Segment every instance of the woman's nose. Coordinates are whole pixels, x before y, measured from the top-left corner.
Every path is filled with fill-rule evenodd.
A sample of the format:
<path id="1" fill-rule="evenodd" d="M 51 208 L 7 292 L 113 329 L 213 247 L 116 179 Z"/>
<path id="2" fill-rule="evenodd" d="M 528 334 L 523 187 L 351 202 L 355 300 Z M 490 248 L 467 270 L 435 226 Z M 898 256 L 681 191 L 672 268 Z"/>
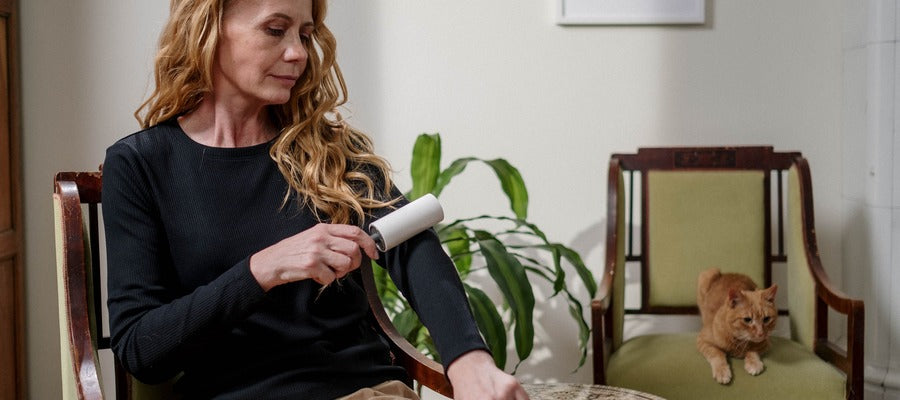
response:
<path id="1" fill-rule="evenodd" d="M 284 60 L 288 62 L 298 62 L 302 63 L 306 61 L 307 56 L 308 56 L 306 48 L 302 40 L 298 37 L 288 43 L 284 52 Z"/>

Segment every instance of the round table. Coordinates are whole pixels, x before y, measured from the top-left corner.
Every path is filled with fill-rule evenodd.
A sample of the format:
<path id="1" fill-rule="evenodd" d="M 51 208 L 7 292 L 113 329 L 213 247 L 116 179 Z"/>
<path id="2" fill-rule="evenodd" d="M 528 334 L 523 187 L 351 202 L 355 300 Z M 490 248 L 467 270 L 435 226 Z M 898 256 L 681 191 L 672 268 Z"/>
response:
<path id="1" fill-rule="evenodd" d="M 602 399 L 651 400 L 664 400 L 662 397 L 630 389 L 601 385 L 566 383 L 544 383 L 540 384 L 521 384 L 532 400 L 598 400 Z"/>

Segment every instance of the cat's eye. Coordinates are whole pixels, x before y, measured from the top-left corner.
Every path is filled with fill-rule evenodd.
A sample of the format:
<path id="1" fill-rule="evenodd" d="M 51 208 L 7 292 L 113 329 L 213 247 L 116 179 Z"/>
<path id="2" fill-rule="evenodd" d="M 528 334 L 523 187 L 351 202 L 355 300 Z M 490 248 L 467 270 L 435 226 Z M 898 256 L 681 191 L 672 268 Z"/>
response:
<path id="1" fill-rule="evenodd" d="M 752 318 L 748 317 L 746 317 L 742 320 L 746 323 L 748 323 L 748 324 L 752 322 Z"/>
<path id="2" fill-rule="evenodd" d="M 766 316 L 763 318 L 763 322 L 766 323 L 766 324 L 770 322 L 771 318 L 772 317 Z"/>

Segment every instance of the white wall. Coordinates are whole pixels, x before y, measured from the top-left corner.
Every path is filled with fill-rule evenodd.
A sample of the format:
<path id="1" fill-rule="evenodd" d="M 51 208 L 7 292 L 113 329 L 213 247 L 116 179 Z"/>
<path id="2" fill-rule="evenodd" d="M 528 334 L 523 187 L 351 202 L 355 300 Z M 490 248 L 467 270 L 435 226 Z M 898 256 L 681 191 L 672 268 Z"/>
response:
<path id="1" fill-rule="evenodd" d="M 634 151 L 639 145 L 772 144 L 778 150 L 801 150 L 812 164 L 819 239 L 823 259 L 834 278 L 841 278 L 841 44 L 843 4 L 840 0 L 759 2 L 708 0 L 708 24 L 702 27 L 559 27 L 553 21 L 555 0 L 521 2 L 511 0 L 434 2 L 386 1 L 333 1 L 330 22 L 339 39 L 339 57 L 351 89 L 352 121 L 375 137 L 377 149 L 394 164 L 401 185 L 407 184 L 409 153 L 417 133 L 442 132 L 445 161 L 462 156 L 503 157 L 518 166 L 530 188 L 530 216 L 551 238 L 579 249 L 596 272 L 602 263 L 606 163 L 611 152 Z M 95 169 L 109 143 L 137 128 L 131 114 L 146 93 L 154 44 L 168 8 L 167 1 L 114 0 L 21 1 L 22 25 L 28 353 L 30 398 L 58 398 L 58 348 L 50 207 L 51 176 L 57 170 Z M 576 355 L 568 345 L 576 339 L 563 303 L 539 304 L 539 345 L 544 345 L 519 372 L 523 380 L 589 381 L 590 365 L 571 375 Z M 491 175 L 484 169 L 472 168 L 442 196 L 449 216 L 503 211 L 505 205 Z"/>
<path id="2" fill-rule="evenodd" d="M 900 109 L 900 69 L 898 40 L 900 36 L 897 0 L 868 0 L 847 6 L 844 19 L 843 61 L 844 93 L 842 124 L 843 150 L 843 257 L 845 284 L 849 291 L 858 295 L 866 302 L 866 398 L 900 399 L 900 301 L 900 259 L 896 252 L 900 247 L 900 186 L 896 183 L 900 173 L 900 126 L 896 122 Z"/>

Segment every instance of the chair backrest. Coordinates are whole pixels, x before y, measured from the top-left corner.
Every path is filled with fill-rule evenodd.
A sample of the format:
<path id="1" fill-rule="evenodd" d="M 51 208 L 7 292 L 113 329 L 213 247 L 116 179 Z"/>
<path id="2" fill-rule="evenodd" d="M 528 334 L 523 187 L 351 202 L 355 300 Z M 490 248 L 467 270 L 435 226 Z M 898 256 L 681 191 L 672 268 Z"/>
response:
<path id="1" fill-rule="evenodd" d="M 63 399 L 104 399 L 98 350 L 109 349 L 110 339 L 104 334 L 102 312 L 104 305 L 101 298 L 100 276 L 102 269 L 100 251 L 102 236 L 100 225 L 102 172 L 59 172 L 54 179 L 54 212 L 56 228 L 56 245 L 63 393 Z M 412 380 L 452 398 L 452 390 L 441 365 L 423 355 L 397 332 L 386 313 L 375 289 L 374 277 L 370 268 L 364 266 L 361 270 L 372 314 L 383 334 L 390 344 L 395 363 L 404 367 Z M 116 359 L 114 363 L 115 399 L 172 399 L 171 384 L 145 385 L 129 376 Z"/>
<path id="2" fill-rule="evenodd" d="M 626 260 L 640 263 L 642 288 L 640 313 L 696 313 L 696 278 L 701 271 L 711 267 L 718 267 L 725 272 L 739 272 L 749 275 L 758 285 L 767 286 L 772 283 L 772 263 L 786 260 L 784 251 L 783 196 L 783 181 L 792 159 L 800 153 L 776 153 L 769 147 L 725 147 L 721 148 L 642 148 L 635 154 L 614 154 L 610 162 L 626 181 L 627 219 L 623 220 L 626 237 Z M 640 187 L 634 184 L 635 175 L 640 179 Z"/>

